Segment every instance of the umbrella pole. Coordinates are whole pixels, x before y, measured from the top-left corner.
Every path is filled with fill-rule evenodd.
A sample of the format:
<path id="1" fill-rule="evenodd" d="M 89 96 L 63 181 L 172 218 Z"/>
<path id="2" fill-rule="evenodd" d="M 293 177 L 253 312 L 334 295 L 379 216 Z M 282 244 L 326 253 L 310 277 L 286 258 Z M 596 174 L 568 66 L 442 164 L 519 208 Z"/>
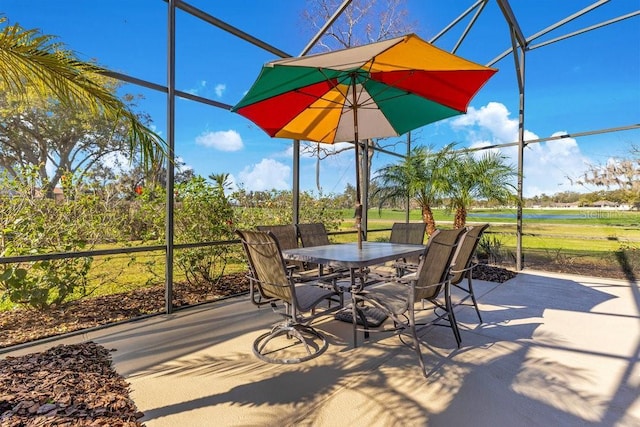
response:
<path id="1" fill-rule="evenodd" d="M 358 249 L 362 249 L 362 211 L 361 194 L 360 171 L 359 139 L 358 132 L 357 100 L 356 89 L 356 74 L 352 74 L 352 94 L 353 100 L 352 104 L 354 119 L 354 134 L 355 154 L 356 176 L 356 198 L 355 217 L 358 245 Z"/>

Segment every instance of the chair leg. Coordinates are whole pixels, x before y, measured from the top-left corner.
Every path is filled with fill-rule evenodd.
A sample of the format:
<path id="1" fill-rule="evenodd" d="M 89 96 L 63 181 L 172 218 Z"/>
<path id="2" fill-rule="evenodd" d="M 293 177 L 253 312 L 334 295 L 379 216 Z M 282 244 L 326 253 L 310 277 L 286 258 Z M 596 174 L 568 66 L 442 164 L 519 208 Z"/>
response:
<path id="1" fill-rule="evenodd" d="M 328 342 L 324 336 L 313 328 L 309 326 L 284 322 L 275 326 L 272 330 L 261 335 L 253 341 L 253 351 L 256 357 L 268 363 L 287 364 L 301 363 L 321 355 L 328 347 Z M 279 350 L 286 350 L 287 346 L 274 351 L 273 350 L 265 351 L 268 342 L 282 335 L 286 335 L 289 339 L 294 338 L 302 345 L 305 351 L 305 355 L 299 356 L 285 354 L 281 356 L 277 354 Z M 320 343 L 314 347 L 309 344 L 309 339 L 317 339 Z M 305 333 L 309 338 L 304 337 Z"/>
<path id="2" fill-rule="evenodd" d="M 420 342 L 417 335 L 415 319 L 415 311 L 412 307 L 409 310 L 409 318 L 410 328 L 412 336 L 414 343 L 414 351 L 416 352 L 422 372 L 424 377 L 428 378 L 423 358 L 420 347 Z"/>
<path id="3" fill-rule="evenodd" d="M 460 348 L 461 344 L 461 337 L 455 316 L 453 309 L 452 300 L 451 301 L 450 283 L 447 282 L 445 285 L 445 302 L 448 320 L 453 331 L 453 333 L 457 343 L 457 347 Z"/>
<path id="4" fill-rule="evenodd" d="M 468 273 L 467 277 L 468 281 L 468 291 L 470 295 L 480 322 L 482 325 L 483 321 L 481 315 L 474 292 L 472 282 L 472 271 L 471 269 Z"/>

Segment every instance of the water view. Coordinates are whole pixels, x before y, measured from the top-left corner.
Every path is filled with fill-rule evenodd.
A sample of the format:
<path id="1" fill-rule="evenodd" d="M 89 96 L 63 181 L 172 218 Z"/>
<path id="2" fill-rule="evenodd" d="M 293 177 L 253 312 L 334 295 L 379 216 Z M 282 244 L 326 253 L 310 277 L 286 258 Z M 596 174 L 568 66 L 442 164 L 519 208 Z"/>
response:
<path id="1" fill-rule="evenodd" d="M 532 213 L 523 213 L 523 219 L 557 219 L 562 220 L 585 219 L 587 215 L 583 214 L 552 214 L 542 213 L 538 214 Z M 512 213 L 469 213 L 468 216 L 470 218 L 493 218 L 516 219 L 517 217 L 516 212 Z"/>

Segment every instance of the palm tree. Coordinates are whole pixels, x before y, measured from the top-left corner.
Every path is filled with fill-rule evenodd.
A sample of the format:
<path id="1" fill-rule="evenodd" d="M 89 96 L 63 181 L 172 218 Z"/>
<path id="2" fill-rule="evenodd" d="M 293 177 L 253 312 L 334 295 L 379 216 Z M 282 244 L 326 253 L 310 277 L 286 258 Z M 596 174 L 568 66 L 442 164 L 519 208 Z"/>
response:
<path id="1" fill-rule="evenodd" d="M 516 200 L 514 193 L 515 187 L 512 181 L 516 173 L 514 167 L 505 163 L 506 158 L 494 152 L 483 154 L 480 158 L 476 158 L 470 153 L 451 152 L 450 168 L 447 173 L 447 179 L 443 181 L 445 185 L 444 191 L 449 199 L 450 208 L 455 210 L 454 228 L 464 227 L 467 215 L 467 208 L 474 200 L 483 199 L 497 201 L 501 203 L 511 202 Z"/>
<path id="2" fill-rule="evenodd" d="M 232 183 L 230 179 L 230 173 L 213 173 L 208 176 L 209 179 L 213 181 L 216 189 L 220 194 L 224 195 L 225 191 L 228 191 L 232 189 Z"/>
<path id="3" fill-rule="evenodd" d="M 427 232 L 430 236 L 436 229 L 436 225 L 431 206 L 440 199 L 444 185 L 443 180 L 446 176 L 445 172 L 448 168 L 447 164 L 451 158 L 449 154 L 452 144 L 437 152 L 433 152 L 431 148 L 417 147 L 400 163 L 389 165 L 379 170 L 375 179 L 379 186 L 373 195 L 379 197 L 379 208 L 386 202 L 402 203 L 408 199 L 413 200 L 420 206 L 422 218 L 427 225 Z"/>
<path id="4" fill-rule="evenodd" d="M 26 100 L 30 96 L 36 96 L 44 99 L 53 98 L 70 108 L 84 109 L 97 114 L 101 114 L 113 121 L 114 125 L 121 120 L 127 121 L 129 132 L 129 147 L 132 154 L 139 150 L 145 167 L 160 163 L 165 153 L 164 141 L 154 132 L 142 123 L 135 114 L 94 77 L 106 71 L 97 65 L 78 60 L 72 52 L 65 49 L 61 43 L 55 42 L 53 36 L 40 34 L 37 30 L 27 30 L 16 24 L 5 26 L 0 32 L 0 91 Z M 8 18 L 0 16 L 0 24 L 4 24 Z"/>

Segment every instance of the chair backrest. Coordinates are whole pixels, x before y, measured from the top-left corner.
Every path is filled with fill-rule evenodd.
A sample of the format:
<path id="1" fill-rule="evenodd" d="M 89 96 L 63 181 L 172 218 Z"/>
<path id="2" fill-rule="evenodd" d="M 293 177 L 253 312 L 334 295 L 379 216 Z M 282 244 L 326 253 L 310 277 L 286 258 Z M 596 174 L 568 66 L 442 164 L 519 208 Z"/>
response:
<path id="1" fill-rule="evenodd" d="M 455 229 L 453 230 L 437 230 L 430 236 L 427 247 L 419 266 L 417 274 L 417 280 L 414 301 L 418 302 L 423 299 L 429 299 L 437 296 L 441 291 L 450 273 L 451 265 L 458 244 L 466 229 Z"/>
<path id="2" fill-rule="evenodd" d="M 292 225 L 264 225 L 256 227 L 258 231 L 269 231 L 274 234 L 280 246 L 281 250 L 293 249 L 298 247 L 298 233 L 295 225 L 291 224 Z M 287 264 L 294 266 L 300 271 L 305 270 L 305 264 L 300 261 L 287 261 Z"/>
<path id="3" fill-rule="evenodd" d="M 273 233 L 262 231 L 236 230 L 236 234 L 240 237 L 246 254 L 254 283 L 265 298 L 276 298 L 290 304 L 295 304 L 294 286 L 288 277 L 285 264 L 278 241 Z"/>
<path id="4" fill-rule="evenodd" d="M 390 242 L 393 243 L 418 244 L 423 244 L 426 227 L 426 223 L 422 222 L 416 223 L 401 223 L 397 222 L 393 224 L 390 237 Z M 404 262 L 417 265 L 420 261 L 420 256 L 404 257 Z"/>
<path id="5" fill-rule="evenodd" d="M 399 222 L 393 224 L 390 237 L 390 242 L 393 243 L 418 244 L 423 244 L 426 227 L 426 223 L 422 222 L 416 223 L 397 223 Z"/>
<path id="6" fill-rule="evenodd" d="M 257 230 L 266 232 L 269 231 L 273 233 L 278 241 L 279 245 L 282 250 L 293 249 L 298 247 L 298 238 L 296 226 L 292 224 L 288 225 L 261 225 L 256 227 Z"/>
<path id="7" fill-rule="evenodd" d="M 323 223 L 308 223 L 306 224 L 298 224 L 298 230 L 301 242 L 303 247 L 308 247 L 326 245 L 332 244 L 329 239 L 328 233 Z"/>
<path id="8" fill-rule="evenodd" d="M 473 258 L 483 233 L 489 227 L 489 223 L 475 226 L 470 226 L 466 228 L 467 231 L 459 245 L 453 261 L 452 272 L 452 276 L 451 280 L 452 284 L 458 284 L 464 279 L 469 272 L 469 268 L 473 262 Z"/>

